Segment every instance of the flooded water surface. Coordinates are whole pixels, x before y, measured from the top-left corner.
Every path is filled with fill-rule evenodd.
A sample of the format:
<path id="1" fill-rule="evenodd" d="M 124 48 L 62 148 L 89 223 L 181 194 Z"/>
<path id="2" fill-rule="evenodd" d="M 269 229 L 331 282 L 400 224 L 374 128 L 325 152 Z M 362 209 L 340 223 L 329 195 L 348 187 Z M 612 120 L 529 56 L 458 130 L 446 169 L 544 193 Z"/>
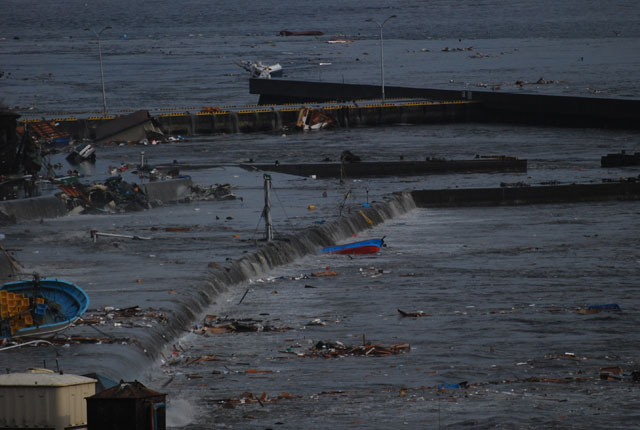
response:
<path id="1" fill-rule="evenodd" d="M 478 155 L 510 155 L 529 160 L 527 173 L 438 175 L 410 178 L 347 178 L 344 183 L 274 174 L 272 206 L 276 238 L 299 234 L 358 214 L 364 205 L 385 201 L 391 193 L 430 188 L 497 187 L 501 184 L 592 183 L 639 175 L 637 168 L 601 169 L 599 157 L 611 152 L 640 150 L 637 131 L 468 124 L 339 129 L 307 134 L 265 133 L 189 137 L 187 141 L 154 146 L 106 146 L 98 148 L 98 163 L 85 172 L 87 182 L 108 178 L 110 167 L 138 161 L 142 149 L 150 163 L 218 163 L 223 167 L 182 171 L 199 184 L 231 184 L 237 201 L 181 203 L 132 214 L 78 216 L 18 224 L 3 229 L 3 243 L 29 271 L 71 280 L 87 290 L 92 302 L 88 318 L 106 316 L 103 325 L 78 325 L 64 334 L 103 338 L 99 344 L 61 341 L 54 347 L 26 348 L 0 352 L 0 364 L 15 371 L 59 362 L 68 374 L 98 371 L 114 379 L 137 379 L 168 396 L 168 425 L 173 428 L 609 428 L 631 428 L 638 422 L 638 349 L 640 250 L 637 201 L 502 207 L 397 210 L 383 223 L 356 233 L 358 239 L 385 237 L 386 247 L 372 256 L 307 255 L 284 243 L 292 262 L 245 276 L 243 282 L 212 288 L 214 274 L 255 251 L 262 235 L 263 176 L 231 166 L 251 159 L 261 162 L 318 162 L 349 149 L 366 160 L 470 159 Z M 194 111 L 200 107 L 255 104 L 258 96 L 249 94 L 246 72 L 235 64 L 245 59 L 283 64 L 285 78 L 375 84 L 380 83 L 379 28 L 374 22 L 396 15 L 383 26 L 386 85 L 628 98 L 640 98 L 639 5 L 633 1 L 549 1 L 334 2 L 222 2 L 29 2 L 5 0 L 0 18 L 0 98 L 26 118 L 83 115 L 103 110 L 96 36 L 88 29 L 102 32 L 101 43 L 108 110 Z M 202 334 L 205 320 L 253 323 L 273 330 Z M 145 315 L 114 325 L 104 307 L 123 308 L 139 305 Z M 151 241 L 90 240 L 89 230 L 152 236 Z M 324 36 L 279 37 L 280 30 L 320 30 Z M 338 343 L 355 348 L 351 354 L 329 354 Z M 328 44 L 330 37 L 354 40 L 345 44 Z M 345 243 L 354 237 L 335 237 Z"/>

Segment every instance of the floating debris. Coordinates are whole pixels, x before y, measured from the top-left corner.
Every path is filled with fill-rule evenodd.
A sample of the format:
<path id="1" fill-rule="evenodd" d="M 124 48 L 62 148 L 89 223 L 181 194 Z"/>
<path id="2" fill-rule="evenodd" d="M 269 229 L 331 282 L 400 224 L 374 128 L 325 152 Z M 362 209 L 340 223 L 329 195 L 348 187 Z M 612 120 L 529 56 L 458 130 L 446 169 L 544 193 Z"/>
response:
<path id="1" fill-rule="evenodd" d="M 231 191 L 231 184 L 215 184 L 210 186 L 196 185 L 191 186 L 192 199 L 200 201 L 225 200 L 234 200 L 237 198 Z"/>
<path id="2" fill-rule="evenodd" d="M 618 304 L 614 303 L 606 304 L 591 305 L 586 308 L 580 308 L 576 310 L 576 313 L 581 314 L 593 314 L 603 312 L 622 312 L 621 308 Z"/>
<path id="3" fill-rule="evenodd" d="M 219 318 L 214 315 L 207 315 L 201 325 L 194 326 L 193 333 L 207 336 L 213 334 L 217 334 L 243 332 L 278 332 L 291 330 L 291 327 L 277 327 L 268 323 L 264 323 L 263 320 L 257 320 L 249 318 L 239 319 L 225 318 Z"/>
<path id="4" fill-rule="evenodd" d="M 139 306 L 133 306 L 125 308 L 117 308 L 108 306 L 101 309 L 89 310 L 85 316 L 77 321 L 75 325 L 97 325 L 102 326 L 108 324 L 118 324 L 117 327 L 137 327 L 150 328 L 155 325 L 151 323 L 166 325 L 169 321 L 167 314 L 162 312 L 151 309 L 143 309 Z"/>
<path id="5" fill-rule="evenodd" d="M 601 368 L 599 376 L 601 380 L 623 380 L 623 369 L 618 366 L 616 367 L 609 367 Z"/>
<path id="6" fill-rule="evenodd" d="M 239 397 L 222 399 L 213 399 L 208 401 L 219 404 L 224 408 L 233 408 L 238 405 L 251 404 L 258 403 L 264 407 L 264 403 L 271 403 L 286 399 L 291 400 L 301 397 L 284 392 L 277 396 L 273 397 L 269 397 L 265 392 L 259 397 L 250 392 L 244 392 Z"/>
<path id="7" fill-rule="evenodd" d="M 397 309 L 398 313 L 403 317 L 419 317 L 428 316 L 431 315 L 424 312 L 425 311 L 407 312 L 401 310 L 401 309 Z"/>
<path id="8" fill-rule="evenodd" d="M 296 353 L 301 357 L 311 357 L 334 358 L 348 356 L 385 356 L 397 354 L 403 354 L 410 351 L 410 345 L 407 343 L 389 345 L 389 347 L 373 344 L 365 344 L 358 346 L 347 346 L 340 341 L 332 342 L 318 341 L 311 349 L 310 353 Z M 284 351 L 288 353 L 289 351 Z"/>

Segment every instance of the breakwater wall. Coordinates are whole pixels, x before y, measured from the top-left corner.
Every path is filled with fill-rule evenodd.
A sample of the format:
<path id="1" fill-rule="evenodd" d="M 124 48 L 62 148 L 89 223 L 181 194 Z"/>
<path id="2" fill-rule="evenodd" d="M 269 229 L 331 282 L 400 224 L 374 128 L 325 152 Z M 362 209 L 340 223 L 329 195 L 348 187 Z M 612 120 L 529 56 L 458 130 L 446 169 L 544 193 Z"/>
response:
<path id="1" fill-rule="evenodd" d="M 296 175 L 305 177 L 314 176 L 319 179 L 328 178 L 404 176 L 415 176 L 435 174 L 460 173 L 487 173 L 510 172 L 527 172 L 527 160 L 518 160 L 514 158 L 503 158 L 462 160 L 393 161 L 381 162 L 325 163 L 281 164 L 242 164 L 238 166 L 251 171 L 268 171 Z"/>
<path id="2" fill-rule="evenodd" d="M 295 129 L 300 107 L 282 106 L 270 106 L 236 110 L 163 113 L 152 117 L 164 135 L 201 135 L 279 131 L 284 128 Z M 333 119 L 336 126 L 341 127 L 375 126 L 397 124 L 424 124 L 469 121 L 474 101 L 453 100 L 433 102 L 424 101 L 399 103 L 390 102 L 383 104 L 372 102 L 358 104 L 330 105 L 317 107 L 319 111 Z M 101 123 L 112 120 L 112 115 L 101 118 L 92 117 L 87 119 L 71 117 L 56 118 L 52 119 L 74 139 L 96 139 L 96 129 Z"/>
<path id="3" fill-rule="evenodd" d="M 350 127 L 388 125 L 401 123 L 408 124 L 419 124 L 464 121 L 468 120 L 472 102 L 462 101 L 444 101 L 440 102 L 420 102 L 396 104 L 392 102 L 383 104 L 375 103 L 323 106 L 317 109 L 333 119 L 338 127 Z M 299 107 L 272 107 L 234 111 L 186 113 L 182 114 L 168 114 L 155 117 L 162 131 L 168 134 L 197 135 L 278 131 L 284 127 L 295 128 Z"/>
<path id="4" fill-rule="evenodd" d="M 580 184 L 522 187 L 480 188 L 463 189 L 417 190 L 410 192 L 417 207 L 427 208 L 432 207 L 487 206 L 582 202 L 616 200 L 640 200 L 640 182 L 613 182 L 598 184 Z"/>
<path id="5" fill-rule="evenodd" d="M 640 100 L 632 99 L 546 95 L 521 92 L 515 93 L 495 91 L 460 89 L 438 89 L 385 86 L 385 92 L 388 99 L 407 98 L 447 101 L 463 100 L 477 102 L 469 107 L 467 118 L 472 121 L 489 122 L 506 122 L 537 125 L 640 129 Z M 259 95 L 259 104 L 286 103 L 319 103 L 331 101 L 348 101 L 380 98 L 380 85 L 372 85 L 334 83 L 272 79 L 250 79 L 250 93 Z"/>
<path id="6" fill-rule="evenodd" d="M 152 357 L 158 358 L 164 346 L 194 322 L 216 298 L 220 294 L 253 277 L 258 277 L 280 266 L 288 264 L 307 255 L 315 254 L 318 249 L 334 245 L 340 241 L 409 212 L 419 207 L 489 205 L 574 202 L 616 199 L 640 199 L 640 183 L 629 183 L 606 184 L 462 190 L 424 190 L 396 193 L 370 207 L 354 210 L 349 214 L 327 224 L 312 227 L 302 232 L 266 243 L 251 254 L 244 255 L 225 266 L 213 270 L 203 282 L 185 291 L 178 310 L 174 313 L 169 326 L 155 332 L 145 341 L 145 348 Z"/>
<path id="7" fill-rule="evenodd" d="M 154 331 L 144 342 L 144 348 L 149 356 L 159 360 L 163 348 L 193 323 L 218 296 L 233 286 L 252 278 L 260 276 L 279 266 L 289 264 L 306 255 L 314 254 L 321 248 L 332 246 L 356 233 L 360 233 L 412 210 L 416 207 L 410 193 L 398 193 L 388 197 L 385 201 L 373 204 L 369 207 L 359 209 L 332 222 L 319 226 L 315 226 L 291 236 L 285 236 L 264 244 L 251 254 L 247 254 L 222 267 L 212 270 L 202 283 L 182 292 L 184 299 L 180 302 L 176 311 L 172 313 L 170 324 Z"/>

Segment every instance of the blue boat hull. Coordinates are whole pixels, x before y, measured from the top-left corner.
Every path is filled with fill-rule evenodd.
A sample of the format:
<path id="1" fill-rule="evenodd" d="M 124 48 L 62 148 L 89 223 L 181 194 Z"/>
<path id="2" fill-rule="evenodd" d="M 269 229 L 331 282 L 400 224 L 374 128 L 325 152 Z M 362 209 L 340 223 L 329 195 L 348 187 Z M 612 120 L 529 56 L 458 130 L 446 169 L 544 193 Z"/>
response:
<path id="1" fill-rule="evenodd" d="M 51 337 L 56 333 L 65 329 L 78 319 L 88 308 L 90 302 L 88 296 L 81 288 L 70 282 L 51 278 L 44 278 L 39 280 L 39 286 L 34 290 L 34 280 L 17 281 L 6 283 L 0 289 L 15 294 L 20 294 L 31 303 L 28 309 L 21 312 L 19 316 L 11 316 L 3 315 L 0 326 L 0 338 L 34 337 L 41 338 Z M 9 326 L 12 318 L 23 318 L 28 315 L 33 321 L 33 325 L 25 327 L 14 326 L 12 331 Z M 35 306 L 36 299 L 43 304 Z"/>
<path id="2" fill-rule="evenodd" d="M 379 252 L 380 248 L 382 247 L 384 242 L 383 239 L 373 239 L 369 240 L 361 241 L 322 249 L 318 253 L 339 254 L 369 254 Z"/>

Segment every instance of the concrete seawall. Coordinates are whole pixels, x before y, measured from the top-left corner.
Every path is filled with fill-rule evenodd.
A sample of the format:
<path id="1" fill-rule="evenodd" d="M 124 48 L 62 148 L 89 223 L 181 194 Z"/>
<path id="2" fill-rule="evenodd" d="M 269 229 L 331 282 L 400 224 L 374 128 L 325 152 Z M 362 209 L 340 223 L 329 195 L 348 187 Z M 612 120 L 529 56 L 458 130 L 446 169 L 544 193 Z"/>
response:
<path id="1" fill-rule="evenodd" d="M 402 161 L 338 163 L 271 164 L 241 164 L 240 167 L 249 170 L 268 171 L 308 177 L 313 175 L 317 178 L 368 177 L 401 176 L 416 176 L 434 174 L 459 173 L 486 173 L 509 172 L 527 172 L 527 160 L 520 160 L 508 158 L 499 158 L 497 159 L 450 160 Z"/>
<path id="2" fill-rule="evenodd" d="M 333 119 L 339 127 L 375 126 L 401 123 L 408 124 L 417 124 L 465 121 L 470 118 L 471 102 L 459 101 L 403 103 L 398 105 L 390 101 L 386 104 L 370 103 L 361 105 L 353 104 L 321 107 L 319 110 Z M 166 134 L 201 135 L 205 134 L 263 132 L 282 130 L 283 126 L 295 127 L 299 108 L 285 107 L 277 108 L 242 110 L 236 111 L 187 113 L 179 114 L 166 114 L 154 118 Z"/>
<path id="3" fill-rule="evenodd" d="M 53 218 L 65 215 L 67 214 L 67 209 L 65 203 L 60 199 L 55 196 L 42 196 L 30 198 L 4 201 L 0 202 L 0 210 L 6 214 L 14 221 L 44 218 Z"/>
<path id="4" fill-rule="evenodd" d="M 399 98 L 414 98 L 445 101 L 463 100 L 477 102 L 468 113 L 469 120 L 488 122 L 511 122 L 528 124 L 640 129 L 640 100 L 593 97 L 577 97 L 489 91 L 435 89 L 385 86 L 385 92 L 388 99 Z M 363 99 L 380 99 L 380 87 L 376 85 L 365 85 L 270 79 L 250 79 L 250 93 L 260 95 L 260 104 L 283 103 L 320 103 L 330 101 L 349 101 Z"/>
<path id="5" fill-rule="evenodd" d="M 565 203 L 616 200 L 640 200 L 640 182 L 614 182 L 613 183 L 591 184 L 578 184 L 551 186 L 519 187 L 487 188 L 428 190 L 418 190 L 410 192 L 417 207 L 452 207 L 475 206 L 519 205 L 528 204 Z"/>
<path id="6" fill-rule="evenodd" d="M 640 100 L 634 99 L 562 96 L 488 91 L 438 89 L 385 86 L 386 103 L 379 103 L 380 89 L 378 85 L 349 84 L 273 79 L 250 79 L 250 93 L 260 95 L 260 104 L 240 108 L 226 107 L 193 112 L 196 108 L 185 108 L 184 112 L 158 113 L 153 116 L 163 133 L 170 135 L 199 135 L 279 131 L 284 127 L 295 127 L 300 106 L 313 105 L 323 113 L 331 117 L 339 127 L 374 126 L 397 124 L 422 124 L 471 121 L 478 122 L 511 123 L 531 125 L 615 128 L 640 130 Z M 95 139 L 97 126 L 116 117 L 108 115 L 103 117 L 78 118 L 74 117 L 61 117 L 51 118 L 75 139 Z"/>
<path id="7" fill-rule="evenodd" d="M 266 108 L 258 108 L 209 112 L 182 112 L 160 115 L 152 117 L 164 134 L 171 135 L 206 135 L 226 133 L 273 132 L 288 128 L 294 128 L 297 122 L 299 107 L 281 106 Z M 395 103 L 391 100 L 384 104 L 370 102 L 362 104 L 327 105 L 317 108 L 323 113 L 333 119 L 338 127 L 375 126 L 397 124 L 421 124 L 470 121 L 474 102 L 459 100 L 455 101 Z M 86 119 L 71 117 L 53 119 L 75 139 L 95 139 L 95 129 L 102 122 L 109 121 L 115 117 L 108 116 L 103 118 L 90 118 Z"/>
<path id="8" fill-rule="evenodd" d="M 164 203 L 174 202 L 188 197 L 191 193 L 190 186 L 191 188 L 192 183 L 191 179 L 185 178 L 177 179 L 165 181 L 151 182 L 146 184 L 142 184 L 141 187 L 144 193 L 150 201 L 156 201 L 158 200 Z"/>

